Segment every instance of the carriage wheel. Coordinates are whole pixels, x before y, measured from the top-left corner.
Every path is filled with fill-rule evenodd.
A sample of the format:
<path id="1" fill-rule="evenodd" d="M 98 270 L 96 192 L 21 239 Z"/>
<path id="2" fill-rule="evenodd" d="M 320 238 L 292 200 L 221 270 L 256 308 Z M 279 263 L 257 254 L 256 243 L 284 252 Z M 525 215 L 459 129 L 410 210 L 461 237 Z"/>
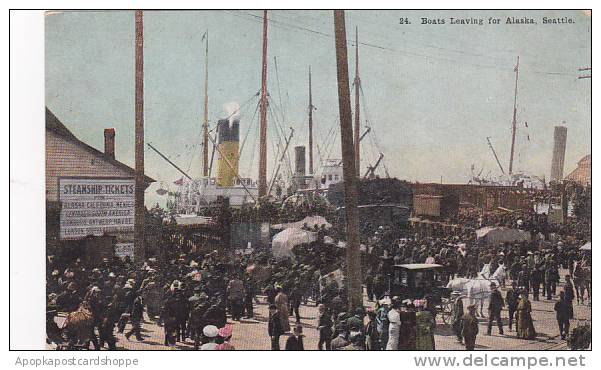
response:
<path id="1" fill-rule="evenodd" d="M 444 324 L 449 325 L 451 321 L 452 310 L 451 303 L 448 301 L 442 303 L 441 308 L 441 317 L 442 319 Z"/>

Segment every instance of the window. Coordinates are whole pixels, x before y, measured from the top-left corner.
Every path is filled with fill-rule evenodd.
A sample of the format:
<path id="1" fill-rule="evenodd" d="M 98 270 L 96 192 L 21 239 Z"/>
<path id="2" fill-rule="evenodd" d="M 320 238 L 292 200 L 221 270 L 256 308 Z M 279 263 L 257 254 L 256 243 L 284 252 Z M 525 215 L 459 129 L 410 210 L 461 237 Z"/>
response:
<path id="1" fill-rule="evenodd" d="M 331 181 L 333 180 L 331 179 L 333 179 L 331 174 L 329 175 L 328 176 L 328 180 Z"/>

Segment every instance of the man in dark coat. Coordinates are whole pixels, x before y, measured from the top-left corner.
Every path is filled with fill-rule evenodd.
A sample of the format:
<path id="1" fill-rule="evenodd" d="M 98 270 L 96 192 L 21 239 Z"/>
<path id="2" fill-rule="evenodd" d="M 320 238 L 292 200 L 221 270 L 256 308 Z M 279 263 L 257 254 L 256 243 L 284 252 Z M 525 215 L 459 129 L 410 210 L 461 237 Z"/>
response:
<path id="1" fill-rule="evenodd" d="M 489 313 L 489 317 L 487 335 L 491 335 L 492 331 L 493 321 L 497 320 L 497 324 L 499 329 L 499 333 L 503 336 L 503 329 L 501 315 L 501 311 L 504 306 L 504 301 L 501 294 L 497 288 L 496 283 L 492 282 L 490 285 L 491 290 L 491 294 L 489 300 L 489 305 L 488 309 Z"/>
<path id="2" fill-rule="evenodd" d="M 522 267 L 522 271 L 519 272 L 518 275 L 517 279 L 518 287 L 524 291 L 527 296 L 529 294 L 530 282 L 530 272 L 527 265 L 525 263 Z"/>
<path id="3" fill-rule="evenodd" d="M 533 298 L 534 302 L 539 300 L 539 293 L 541 282 L 543 281 L 542 274 L 542 273 L 539 267 L 538 266 L 533 269 L 531 274 L 530 277 L 530 285 L 532 288 Z"/>
<path id="4" fill-rule="evenodd" d="M 554 295 L 556 294 L 556 290 L 557 282 L 559 282 L 559 274 L 557 266 L 554 261 L 549 261 L 546 266 L 545 276 L 546 282 L 546 292 L 547 300 L 551 300 Z"/>
<path id="5" fill-rule="evenodd" d="M 296 323 L 300 323 L 301 319 L 300 313 L 299 311 L 302 300 L 302 293 L 299 287 L 299 283 L 296 279 L 293 284 L 290 292 L 289 299 L 290 313 L 289 311 L 290 316 L 295 315 Z"/>
<path id="6" fill-rule="evenodd" d="M 563 289 L 565 293 L 565 300 L 569 305 L 570 312 L 570 316 L 573 316 L 573 300 L 575 297 L 574 287 L 572 281 L 571 277 L 570 275 L 566 275 L 565 280 L 565 285 Z"/>
<path id="7" fill-rule="evenodd" d="M 516 312 L 519 300 L 519 294 L 516 282 L 512 282 L 511 286 L 508 290 L 506 294 L 506 302 L 508 307 L 508 311 L 509 319 L 508 317 L 509 330 L 511 331 L 515 316 L 515 312 Z"/>
<path id="8" fill-rule="evenodd" d="M 377 330 L 376 312 L 371 309 L 368 313 L 369 320 L 364 329 L 365 337 L 365 342 L 366 340 L 365 346 L 367 350 L 381 350 L 381 347 L 379 339 L 379 334 Z"/>
<path id="9" fill-rule="evenodd" d="M 285 350 L 288 351 L 303 351 L 304 349 L 302 330 L 302 326 L 300 325 L 296 325 L 293 331 L 293 335 L 288 338 L 285 345 Z"/>
<path id="10" fill-rule="evenodd" d="M 463 316 L 462 321 L 462 327 L 463 325 L 462 334 L 464 341 L 466 350 L 474 350 L 475 346 L 476 339 L 478 332 L 478 322 L 476 316 L 475 318 L 476 308 L 475 304 L 468 306 L 468 312 Z"/>
<path id="11" fill-rule="evenodd" d="M 282 326 L 282 321 L 277 307 L 275 304 L 271 304 L 269 307 L 268 333 L 271 339 L 271 350 L 280 350 L 279 341 L 280 336 L 284 333 Z"/>
<path id="12" fill-rule="evenodd" d="M 556 318 L 558 323 L 559 329 L 560 334 L 562 339 L 566 339 L 566 335 L 569 335 L 570 324 L 570 320 L 572 315 L 571 304 L 566 300 L 564 291 L 560 291 L 560 300 L 555 304 L 554 309 L 556 312 Z"/>
<path id="13" fill-rule="evenodd" d="M 134 333 L 138 341 L 144 341 L 141 332 L 141 324 L 143 316 L 144 306 L 142 302 L 142 298 L 138 295 L 137 295 L 134 300 L 132 304 L 131 314 L 130 318 L 132 327 L 130 331 L 125 334 L 127 340 Z"/>
<path id="14" fill-rule="evenodd" d="M 318 307 L 319 316 L 318 317 L 318 326 L 319 336 L 318 349 L 323 350 L 324 343 L 326 350 L 331 350 L 332 330 L 332 325 L 333 325 L 330 312 L 326 308 L 325 304 L 319 304 Z"/>
<path id="15" fill-rule="evenodd" d="M 462 293 L 458 291 L 454 291 L 451 295 L 453 299 L 452 320 L 452 327 L 457 339 L 457 343 L 463 343 L 462 332 L 462 317 L 464 316 L 463 301 L 461 294 Z"/>

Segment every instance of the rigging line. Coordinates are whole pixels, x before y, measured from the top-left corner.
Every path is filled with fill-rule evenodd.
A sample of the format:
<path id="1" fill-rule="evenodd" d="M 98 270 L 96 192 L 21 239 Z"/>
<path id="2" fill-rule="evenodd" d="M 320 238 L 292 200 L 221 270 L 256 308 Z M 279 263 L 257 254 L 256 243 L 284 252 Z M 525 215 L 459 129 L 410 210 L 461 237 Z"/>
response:
<path id="1" fill-rule="evenodd" d="M 249 159 L 247 173 L 249 177 L 253 177 L 251 176 L 252 172 L 252 169 L 255 168 L 254 160 L 257 144 L 257 139 L 259 135 L 260 124 L 255 126 L 256 128 L 255 135 L 253 135 L 253 144 L 252 144 L 250 160 Z M 254 123 L 254 118 L 253 121 Z"/>
<path id="2" fill-rule="evenodd" d="M 245 109 L 248 104 L 250 103 L 252 99 L 260 95 L 260 91 L 257 92 L 257 93 L 253 95 L 248 99 L 233 112 L 231 114 L 224 118 L 225 119 L 229 120 L 234 114 L 239 113 L 244 109 Z"/>
<path id="3" fill-rule="evenodd" d="M 457 49 L 446 48 L 426 43 L 413 42 L 412 40 L 404 40 L 404 42 L 409 43 L 418 47 L 425 47 L 473 56 L 487 58 L 510 63 L 507 58 L 503 57 L 489 56 L 485 54 L 472 52 L 468 52 Z M 278 11 L 277 18 L 282 17 L 288 20 L 294 21 L 295 24 L 299 25 L 299 18 L 306 18 L 312 22 L 320 23 L 324 22 L 314 17 L 311 17 L 306 14 L 298 14 L 293 17 L 290 17 Z M 353 17 L 353 13 L 350 12 L 348 18 L 349 23 L 357 24 L 370 25 L 377 24 L 377 20 L 371 20 L 367 17 L 357 18 L 359 17 Z M 508 53 L 515 54 L 516 51 L 497 50 L 490 50 L 490 52 L 501 53 Z M 427 32 L 425 32 L 426 35 L 430 37 L 440 38 L 440 35 Z M 406 32 L 422 36 L 424 36 L 423 32 L 417 33 L 408 28 Z M 475 45 L 471 44 L 465 49 L 475 49 L 478 47 L 482 48 L 482 45 Z M 381 34 L 376 34 L 380 39 L 387 40 L 386 36 Z M 309 22 L 305 21 L 304 24 L 306 27 L 310 27 Z M 456 39 L 442 37 L 443 39 L 450 40 L 455 40 Z M 370 32 L 370 35 L 375 34 L 374 32 Z M 396 42 L 399 40 L 392 40 L 392 42 Z M 366 22 L 362 20 L 366 18 Z"/>
<path id="4" fill-rule="evenodd" d="M 366 117 L 366 120 L 369 124 L 371 130 L 369 134 L 372 141 L 376 148 L 380 153 L 383 153 L 382 149 L 377 136 L 376 131 L 373 124 L 371 120 L 371 114 L 367 103 L 367 99 L 365 96 L 362 85 L 359 86 L 359 87 L 362 98 L 364 109 L 364 113 Z M 386 163 L 386 155 L 381 162 L 387 177 L 390 177 Z"/>
<path id="5" fill-rule="evenodd" d="M 276 124 L 276 132 L 278 141 L 277 148 L 276 163 L 282 162 L 284 166 L 283 166 L 287 176 L 292 177 L 290 157 L 288 150 L 283 155 L 284 158 L 281 162 L 278 158 L 280 157 L 280 148 L 285 146 L 286 139 L 286 135 L 281 124 L 277 121 L 275 111 L 271 109 L 269 109 L 270 114 Z M 279 133 L 281 129 L 281 134 Z"/>
<path id="6" fill-rule="evenodd" d="M 282 137 L 286 137 L 286 134 L 282 126 L 285 122 L 284 121 L 280 121 L 276 114 L 276 109 L 283 115 L 283 113 L 279 106 L 275 104 L 268 104 L 270 110 L 272 110 L 272 114 L 275 116 L 274 119 L 277 119 L 276 123 L 281 132 Z M 269 97 L 267 99 L 273 103 L 273 99 Z"/>
<path id="7" fill-rule="evenodd" d="M 271 118 L 275 125 L 271 125 L 271 127 L 275 126 L 276 138 L 278 142 L 278 144 L 282 142 L 282 135 L 283 131 L 279 122 L 276 114 L 274 110 L 272 109 L 271 104 L 268 104 L 268 110 Z M 281 133 L 280 132 L 281 129 Z"/>
<path id="8" fill-rule="evenodd" d="M 260 103 L 261 102 L 257 102 L 255 109 L 248 128 L 246 131 L 246 133 L 239 150 L 239 155 L 241 155 L 245 146 L 245 144 L 248 138 L 250 132 L 255 122 L 256 114 L 257 114 Z"/>
<path id="9" fill-rule="evenodd" d="M 286 135 L 282 126 L 278 120 L 274 111 L 275 108 L 272 107 L 273 104 L 268 104 L 268 109 L 272 118 L 276 124 L 276 132 L 278 136 L 278 141 L 280 144 L 284 141 L 281 139 L 286 137 Z M 288 153 L 285 153 L 285 157 L 287 157 L 288 161 L 287 165 L 290 167 L 291 165 Z M 291 176 L 291 171 L 290 174 Z"/>
<path id="10" fill-rule="evenodd" d="M 332 126 L 332 135 L 330 135 L 326 144 L 326 150 L 327 156 L 324 160 L 324 164 L 327 161 L 331 154 L 336 142 L 339 131 L 339 122 L 337 118 Z"/>
<path id="11" fill-rule="evenodd" d="M 283 122 L 285 119 L 285 117 L 282 102 L 281 95 L 280 82 L 278 69 L 277 58 L 278 57 L 274 56 L 274 62 L 276 78 L 277 83 L 278 95 L 279 104 L 281 108 L 282 120 Z"/>
<path id="12" fill-rule="evenodd" d="M 513 73 L 512 69 L 507 69 L 502 66 L 497 66 L 466 62 L 433 55 L 429 55 L 411 51 L 397 49 L 367 42 L 359 42 L 359 44 L 368 47 L 381 50 L 399 53 L 408 56 L 430 59 L 458 64 L 482 68 L 495 69 L 502 72 Z M 307 32 L 330 38 L 334 38 L 334 36 L 328 33 L 311 29 L 309 28 L 288 24 L 284 22 L 269 18 L 271 24 L 276 27 L 280 26 Z M 563 72 L 538 71 L 532 69 L 524 68 L 523 70 L 528 73 L 567 76 L 573 76 L 573 73 Z M 239 14 L 237 14 L 227 11 L 224 12 L 257 22 L 263 22 L 263 17 L 249 13 L 241 13 L 251 17 L 252 19 Z M 353 42 L 349 41 L 346 43 L 350 46 L 354 46 Z"/>

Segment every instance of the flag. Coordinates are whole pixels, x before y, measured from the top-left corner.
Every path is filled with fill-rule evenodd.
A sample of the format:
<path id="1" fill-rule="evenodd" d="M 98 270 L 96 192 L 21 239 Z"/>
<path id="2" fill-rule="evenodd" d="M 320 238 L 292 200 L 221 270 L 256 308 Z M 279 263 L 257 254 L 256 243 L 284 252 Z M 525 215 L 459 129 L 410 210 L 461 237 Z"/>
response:
<path id="1" fill-rule="evenodd" d="M 519 66 L 519 60 L 514 69 L 514 72 L 518 72 Z"/>
<path id="2" fill-rule="evenodd" d="M 184 184 L 184 179 L 182 176 L 181 178 L 175 181 L 174 180 L 174 184 L 180 186 Z"/>
<path id="3" fill-rule="evenodd" d="M 528 134 L 527 136 L 527 140 L 530 141 L 530 138 Z"/>
<path id="4" fill-rule="evenodd" d="M 207 32 L 205 32 L 202 37 L 201 42 L 204 41 L 207 35 Z"/>
<path id="5" fill-rule="evenodd" d="M 528 128 L 528 125 L 526 121 L 525 123 L 525 127 Z"/>

